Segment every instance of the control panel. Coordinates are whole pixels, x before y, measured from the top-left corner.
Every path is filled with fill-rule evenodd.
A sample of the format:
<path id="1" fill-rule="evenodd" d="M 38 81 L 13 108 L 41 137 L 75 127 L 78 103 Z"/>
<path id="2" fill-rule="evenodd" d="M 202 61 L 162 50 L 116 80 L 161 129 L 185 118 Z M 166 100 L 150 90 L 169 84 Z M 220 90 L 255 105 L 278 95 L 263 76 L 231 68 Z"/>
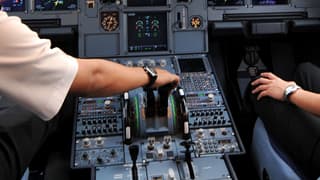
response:
<path id="1" fill-rule="evenodd" d="M 204 53 L 208 52 L 207 37 L 207 0 L 191 1 L 180 1 L 158 0 L 141 1 L 133 0 L 100 1 L 86 0 L 86 3 L 80 3 L 79 28 L 79 56 L 82 57 L 112 57 L 154 55 L 178 54 L 179 53 Z"/>
<path id="2" fill-rule="evenodd" d="M 188 55 L 137 57 L 127 57 L 113 60 L 124 65 L 141 67 L 145 65 L 163 68 L 180 76 L 181 81 L 178 87 L 170 92 L 166 86 L 155 89 L 138 88 L 118 96 L 94 98 L 78 97 L 74 126 L 72 168 L 95 168 L 95 179 L 116 179 L 120 177 L 124 179 L 223 179 L 231 179 L 235 176 L 231 167 L 224 159 L 225 155 L 244 153 L 244 149 L 234 124 L 223 94 L 220 90 L 219 84 L 209 62 L 205 54 Z"/>
<path id="3" fill-rule="evenodd" d="M 59 34 L 70 33 L 71 30 L 65 28 L 72 26 L 77 26 L 78 22 L 78 13 L 79 9 L 78 4 L 78 0 L 4 0 L 0 2 L 2 9 L 10 15 L 18 16 L 27 24 L 31 27 L 40 28 L 46 28 L 47 34 Z"/>
<path id="4" fill-rule="evenodd" d="M 314 0 L 148 0 L 1 0 L 2 9 L 10 15 L 17 15 L 26 23 L 43 35 L 75 35 L 77 39 L 73 45 L 78 48 L 78 57 L 83 58 L 102 58 L 111 60 L 130 67 L 142 67 L 146 65 L 152 67 L 160 67 L 180 76 L 181 81 L 178 87 L 171 91 L 165 86 L 158 89 L 147 89 L 139 88 L 112 97 L 79 97 L 76 102 L 72 148 L 71 167 L 75 169 L 90 168 L 93 173 L 92 180 L 113 179 L 147 179 L 151 180 L 208 179 L 237 179 L 226 156 L 245 153 L 227 103 L 212 65 L 213 60 L 209 56 L 209 29 L 213 36 L 229 32 L 234 33 L 240 32 L 246 35 L 285 34 L 292 28 L 319 27 L 320 3 Z"/>

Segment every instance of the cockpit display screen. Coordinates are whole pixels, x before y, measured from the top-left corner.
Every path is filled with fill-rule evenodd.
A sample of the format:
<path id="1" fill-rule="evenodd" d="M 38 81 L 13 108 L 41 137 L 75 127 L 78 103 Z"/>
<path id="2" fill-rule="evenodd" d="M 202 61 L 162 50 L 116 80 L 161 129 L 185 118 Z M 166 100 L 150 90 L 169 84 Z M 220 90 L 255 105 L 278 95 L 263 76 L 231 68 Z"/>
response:
<path id="1" fill-rule="evenodd" d="M 35 10 L 38 11 L 51 11 L 68 10 L 76 10 L 77 8 L 77 0 L 35 0 Z"/>
<path id="2" fill-rule="evenodd" d="M 198 58 L 192 58 L 190 59 L 180 59 L 179 62 L 179 66 L 182 73 L 193 72 L 205 72 L 206 70 L 203 60 L 204 59 Z"/>
<path id="3" fill-rule="evenodd" d="M 3 11 L 10 12 L 24 11 L 25 9 L 25 1 L 23 0 L 3 0 L 5 1 L 0 1 L 0 5 L 1 5 Z"/>
<path id="4" fill-rule="evenodd" d="M 127 0 L 127 5 L 130 6 L 165 6 L 166 4 L 166 0 L 146 0 L 148 1 L 144 0 Z"/>
<path id="5" fill-rule="evenodd" d="M 252 1 L 253 5 L 277 5 L 284 4 L 288 4 L 288 0 L 254 0 Z"/>
<path id="6" fill-rule="evenodd" d="M 212 0 L 213 5 L 216 6 L 237 6 L 242 5 L 244 4 L 244 0 Z"/>
<path id="7" fill-rule="evenodd" d="M 136 12 L 134 13 L 128 13 L 127 18 L 128 16 L 128 30 L 127 28 L 128 36 L 128 52 L 138 52 L 161 51 L 165 51 L 168 49 L 167 36 L 167 12 Z"/>

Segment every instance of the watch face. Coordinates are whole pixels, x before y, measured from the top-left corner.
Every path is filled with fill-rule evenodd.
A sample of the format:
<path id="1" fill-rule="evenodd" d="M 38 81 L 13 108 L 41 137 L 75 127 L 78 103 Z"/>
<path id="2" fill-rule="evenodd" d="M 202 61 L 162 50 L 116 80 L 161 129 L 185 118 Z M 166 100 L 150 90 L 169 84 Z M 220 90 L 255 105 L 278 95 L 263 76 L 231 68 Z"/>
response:
<path id="1" fill-rule="evenodd" d="M 297 90 L 301 88 L 297 85 L 295 84 L 291 84 L 293 85 L 289 85 L 285 90 L 285 99 L 288 99 L 289 96 Z"/>
<path id="2" fill-rule="evenodd" d="M 146 66 L 145 68 L 148 72 L 148 74 L 149 72 L 152 77 L 156 77 L 157 75 L 156 71 L 152 68 Z"/>
<path id="3" fill-rule="evenodd" d="M 157 78 L 157 73 L 154 69 L 147 66 L 144 66 L 143 68 L 148 75 L 149 77 L 149 83 L 145 86 L 147 87 L 151 87 L 153 85 Z"/>

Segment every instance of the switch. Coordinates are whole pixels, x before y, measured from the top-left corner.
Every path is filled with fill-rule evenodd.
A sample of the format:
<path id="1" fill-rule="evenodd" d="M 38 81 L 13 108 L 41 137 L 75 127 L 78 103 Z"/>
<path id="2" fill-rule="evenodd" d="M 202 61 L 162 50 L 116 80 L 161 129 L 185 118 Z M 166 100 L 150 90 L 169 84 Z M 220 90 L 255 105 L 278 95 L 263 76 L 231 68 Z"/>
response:
<path id="1" fill-rule="evenodd" d="M 171 168 L 169 168 L 168 171 L 168 180 L 176 180 L 175 173 L 173 169 Z"/>

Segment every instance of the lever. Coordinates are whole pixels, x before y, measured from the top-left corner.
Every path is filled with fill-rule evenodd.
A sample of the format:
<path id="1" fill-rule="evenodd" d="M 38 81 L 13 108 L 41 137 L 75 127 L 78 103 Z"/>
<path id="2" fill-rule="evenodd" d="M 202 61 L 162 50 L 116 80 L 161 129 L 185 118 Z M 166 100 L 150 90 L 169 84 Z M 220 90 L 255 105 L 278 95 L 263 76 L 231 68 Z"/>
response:
<path id="1" fill-rule="evenodd" d="M 147 99 L 146 102 L 147 100 L 146 107 L 146 117 L 154 117 L 155 115 L 155 98 L 153 90 L 148 88 L 149 89 L 145 89 L 147 95 Z"/>
<path id="2" fill-rule="evenodd" d="M 185 152 L 185 160 L 188 166 L 190 177 L 191 179 L 195 179 L 195 176 L 191 161 L 192 161 L 191 157 L 191 153 L 190 149 L 191 145 L 195 144 L 191 141 L 184 141 L 179 144 L 183 146 L 184 146 L 186 150 L 185 150 L 184 154 Z"/>
<path id="3" fill-rule="evenodd" d="M 184 90 L 180 87 L 177 87 L 176 91 L 175 92 L 175 96 L 177 100 L 179 103 L 180 109 L 179 107 L 180 111 L 179 117 L 181 118 L 181 122 L 183 122 L 183 136 L 182 134 L 184 140 L 190 139 L 191 135 L 189 129 L 189 111 L 187 107 L 186 102 Z"/>
<path id="4" fill-rule="evenodd" d="M 134 180 L 138 180 L 138 172 L 136 164 L 136 161 L 138 156 L 139 150 L 139 146 L 137 145 L 130 145 L 129 147 L 129 151 L 133 165 L 132 168 L 132 179 Z"/>
<path id="5" fill-rule="evenodd" d="M 129 120 L 129 110 L 128 106 L 129 102 L 129 93 L 127 92 L 126 91 L 123 95 L 123 116 L 125 128 L 124 135 L 124 143 L 128 145 L 131 144 L 132 137 L 131 136 L 131 128 Z"/>
<path id="6" fill-rule="evenodd" d="M 158 112 L 159 117 L 160 116 L 167 116 L 168 106 L 168 98 L 173 87 L 171 83 L 167 84 L 158 88 L 159 95 L 160 99 L 160 104 Z"/>

